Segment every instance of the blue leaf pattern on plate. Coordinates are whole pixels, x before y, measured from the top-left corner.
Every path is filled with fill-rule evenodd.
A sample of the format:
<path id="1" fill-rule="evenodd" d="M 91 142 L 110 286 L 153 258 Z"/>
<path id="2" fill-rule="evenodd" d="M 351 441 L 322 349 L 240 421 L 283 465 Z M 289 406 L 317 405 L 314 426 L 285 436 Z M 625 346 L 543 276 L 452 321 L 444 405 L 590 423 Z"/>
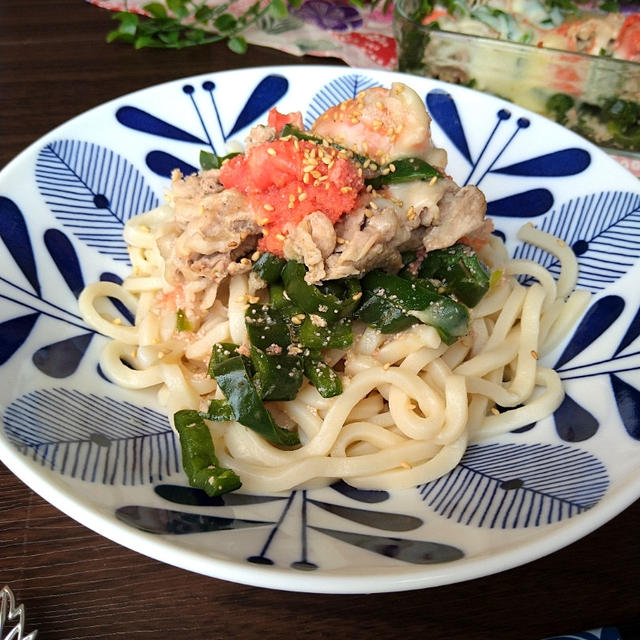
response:
<path id="1" fill-rule="evenodd" d="M 88 348 L 95 333 L 91 332 L 52 343 L 40 348 L 33 354 L 32 359 L 35 366 L 43 373 L 54 378 L 64 378 L 73 374 L 77 369 Z"/>
<path id="2" fill-rule="evenodd" d="M 385 512 L 379 512 L 330 503 L 309 498 L 308 503 L 340 517 L 347 519 L 353 522 L 391 531 L 406 531 L 418 528 L 423 524 L 422 520 L 410 515 Z"/>
<path id="3" fill-rule="evenodd" d="M 585 350 L 607 330 L 617 319 L 624 309 L 625 303 L 622 297 L 615 295 L 609 295 L 595 301 L 587 311 L 580 322 L 571 339 L 555 364 L 554 368 L 559 369 Z"/>
<path id="4" fill-rule="evenodd" d="M 41 193 L 54 216 L 80 240 L 113 260 L 128 263 L 129 259 L 122 235 L 123 226 L 130 217 L 159 205 L 158 199 L 144 181 L 141 175 L 130 162 L 110 149 L 91 143 L 79 140 L 59 140 L 46 145 L 39 153 L 36 165 L 36 180 Z"/>
<path id="5" fill-rule="evenodd" d="M 204 140 L 145 111 L 136 107 L 128 106 L 123 106 L 117 110 L 115 116 L 117 121 L 121 124 L 131 129 L 168 139 L 200 144 L 207 144 L 206 140 Z"/>
<path id="6" fill-rule="evenodd" d="M 350 532 L 314 526 L 312 529 L 339 540 L 347 543 L 387 557 L 414 564 L 436 564 L 450 562 L 461 559 L 465 554 L 455 546 L 423 540 L 418 540 Z"/>
<path id="7" fill-rule="evenodd" d="M 67 285 L 76 298 L 79 296 L 85 286 L 85 284 L 77 254 L 72 244 L 67 236 L 57 229 L 50 229 L 45 232 L 44 238 L 47 249 Z"/>
<path id="8" fill-rule="evenodd" d="M 207 496 L 204 491 L 183 486 L 162 484 L 154 487 L 157 495 L 171 502 L 190 506 L 219 508 L 234 507 L 233 513 L 237 522 L 255 522 L 246 518 L 252 512 L 242 508 L 263 505 L 269 506 L 270 521 L 260 523 L 273 525 L 266 534 L 260 551 L 246 559 L 253 564 L 275 565 L 268 552 L 281 530 L 281 525 L 291 512 L 298 496 L 300 526 L 298 544 L 286 543 L 294 555 L 299 545 L 300 556 L 289 565 L 296 570 L 307 571 L 317 569 L 319 565 L 309 560 L 307 534 L 309 529 L 319 531 L 365 550 L 372 551 L 407 562 L 422 563 L 446 562 L 462 557 L 463 551 L 454 547 L 426 541 L 396 538 L 383 535 L 327 529 L 311 524 L 307 505 L 316 507 L 342 519 L 386 532 L 407 531 L 419 528 L 423 523 L 422 519 L 411 515 L 356 507 L 308 498 L 306 490 L 271 496 L 232 493 L 214 497 Z M 203 514 L 188 513 L 140 505 L 131 505 L 117 509 L 116 515 L 132 526 L 153 533 L 174 534 L 211 532 L 228 529 L 231 525 L 229 519 Z M 185 526 L 174 527 L 175 522 L 182 522 Z M 184 516 L 189 516 L 189 523 L 184 523 Z"/>
<path id="9" fill-rule="evenodd" d="M 179 504 L 193 506 L 219 507 L 232 506 L 242 506 L 258 504 L 284 500 L 285 496 L 271 496 L 240 493 L 235 492 L 227 493 L 217 496 L 210 496 L 206 494 L 204 490 L 181 485 L 169 484 L 162 484 L 154 486 L 154 492 L 159 496 L 167 501 Z"/>
<path id="10" fill-rule="evenodd" d="M 616 375 L 611 374 L 610 378 L 617 406 L 625 428 L 631 437 L 640 441 L 640 392 L 635 388 L 624 381 Z"/>
<path id="11" fill-rule="evenodd" d="M 40 314 L 36 313 L 22 316 L 16 317 L 0 323 L 0 365 L 7 362 L 25 342 L 32 330 Z"/>
<path id="12" fill-rule="evenodd" d="M 351 499 L 361 502 L 368 503 L 373 503 L 384 502 L 390 498 L 389 492 L 384 490 L 373 490 L 356 488 L 348 484 L 342 480 L 340 480 L 330 485 L 332 489 Z"/>
<path id="13" fill-rule="evenodd" d="M 101 484 L 136 485 L 156 482 L 180 470 L 180 459 L 174 434 L 166 415 L 130 403 L 73 390 L 60 388 L 35 391 L 16 399 L 4 412 L 4 426 L 7 437 L 19 451 L 63 475 Z"/>
<path id="14" fill-rule="evenodd" d="M 581 513 L 595 505 L 605 493 L 609 483 L 607 472 L 603 464 L 590 453 L 563 445 L 537 444 L 489 444 L 470 446 L 456 469 L 440 479 L 420 486 L 419 490 L 423 500 L 439 514 L 463 524 L 480 527 L 507 529 L 551 524 Z"/>
<path id="15" fill-rule="evenodd" d="M 542 188 L 538 188 L 516 194 L 502 198 L 489 201 L 487 204 L 487 215 L 491 217 L 531 218 L 540 216 L 548 212 L 554 203 L 553 196 L 549 190 Z"/>
<path id="16" fill-rule="evenodd" d="M 321 88 L 313 97 L 310 103 L 304 118 L 304 124 L 306 128 L 310 128 L 318 117 L 330 107 L 346 100 L 355 98 L 359 92 L 372 87 L 381 85 L 369 77 L 359 74 L 350 74 L 336 79 Z"/>
<path id="17" fill-rule="evenodd" d="M 524 159 L 506 166 L 496 167 L 503 154 L 515 143 L 522 131 L 529 129 L 531 123 L 528 118 L 520 117 L 513 121 L 511 110 L 504 108 L 498 108 L 495 113 L 495 120 L 487 131 L 485 141 L 475 156 L 470 149 L 462 120 L 455 101 L 451 95 L 441 89 L 434 89 L 427 94 L 426 103 L 433 119 L 470 165 L 470 172 L 461 183 L 481 185 L 485 177 L 491 173 L 513 176 L 541 177 L 574 175 L 582 172 L 590 165 L 591 157 L 587 151 L 576 148 L 558 150 L 537 157 Z M 536 217 L 548 212 L 554 203 L 553 193 L 545 188 L 536 188 L 495 199 L 488 199 L 487 208 L 487 215 L 494 217 Z M 511 132 L 505 143 L 496 135 L 503 127 L 512 127 Z M 519 188 L 519 183 L 514 182 L 514 187 Z"/>
<path id="18" fill-rule="evenodd" d="M 248 99 L 231 130 L 226 134 L 225 139 L 229 138 L 250 125 L 264 114 L 277 103 L 277 101 L 285 95 L 289 86 L 289 82 L 284 76 L 278 75 L 268 75 L 257 84 Z"/>
<path id="19" fill-rule="evenodd" d="M 185 175 L 196 173 L 198 169 L 194 166 L 183 160 L 163 151 L 156 150 L 148 153 L 145 159 L 146 164 L 152 171 L 158 175 L 166 178 L 170 177 L 174 169 L 179 169 Z"/>
<path id="20" fill-rule="evenodd" d="M 203 81 L 200 88 L 205 94 L 213 112 L 213 127 L 210 116 L 196 98 L 198 89 L 190 84 L 183 85 L 182 91 L 189 101 L 204 135 L 200 137 L 168 122 L 144 110 L 128 105 L 119 108 L 116 113 L 116 118 L 119 123 L 128 128 L 156 136 L 202 146 L 222 156 L 227 152 L 221 148 L 229 138 L 250 125 L 267 112 L 287 92 L 289 83 L 286 77 L 274 74 L 265 76 L 255 87 L 230 130 L 225 132 L 215 95 L 216 85 L 211 81 Z M 146 164 L 153 172 L 163 177 L 169 177 L 173 169 L 179 168 L 185 176 L 196 171 L 197 167 L 164 151 L 155 149 L 147 153 Z"/>
<path id="21" fill-rule="evenodd" d="M 540 229 L 560 237 L 573 248 L 578 257 L 580 269 L 578 284 L 594 292 L 602 289 L 624 275 L 637 261 L 640 256 L 640 193 L 614 191 L 594 193 L 565 202 L 537 224 Z M 531 245 L 522 245 L 515 251 L 515 257 L 539 261 L 554 273 L 559 273 L 559 265 L 556 258 Z"/>
<path id="22" fill-rule="evenodd" d="M 39 296 L 41 292 L 31 240 L 22 212 L 11 199 L 0 196 L 0 236 L 16 264 L 30 284 L 34 292 Z"/>
<path id="23" fill-rule="evenodd" d="M 638 309 L 626 332 L 615 351 L 614 354 L 617 355 L 622 352 L 633 343 L 640 334 L 640 309 Z"/>
<path id="24" fill-rule="evenodd" d="M 567 393 L 562 403 L 553 416 L 557 432 L 561 439 L 567 442 L 580 442 L 588 439 L 595 435 L 599 428 L 599 423 L 595 417 L 578 403 Z"/>
<path id="25" fill-rule="evenodd" d="M 135 506 L 123 506 L 116 511 L 116 517 L 131 526 L 146 532 L 156 534 L 171 534 L 178 535 L 239 529 L 265 526 L 273 523 L 266 521 L 246 520 L 235 517 L 231 518 L 196 514 L 166 509 Z"/>
<path id="26" fill-rule="evenodd" d="M 493 173 L 518 176 L 557 177 L 575 175 L 585 170 L 591 162 L 591 156 L 585 149 L 571 148 L 558 151 L 532 158 L 497 169 L 492 169 Z"/>
<path id="27" fill-rule="evenodd" d="M 431 116 L 443 130 L 449 139 L 453 144 L 468 161 L 469 163 L 473 163 L 464 130 L 456 104 L 451 95 L 442 90 L 438 89 L 429 92 L 426 98 L 426 103 Z"/>
<path id="28" fill-rule="evenodd" d="M 636 387 L 620 378 L 617 374 L 640 370 L 640 351 L 626 351 L 640 333 L 638 325 L 640 313 L 636 312 L 618 346 L 609 357 L 594 360 L 586 358 L 584 363 L 572 366 L 565 366 L 580 354 L 587 353 L 592 344 L 606 332 L 619 320 L 625 307 L 625 301 L 621 296 L 610 295 L 597 300 L 586 313 L 571 339 L 556 364 L 555 368 L 564 380 L 577 380 L 597 376 L 603 376 L 608 378 L 621 421 L 628 435 L 635 440 L 640 440 L 640 393 Z M 572 408 L 573 399 L 567 398 L 564 404 L 555 415 L 558 434 L 564 439 L 571 441 L 583 440 L 596 433 L 600 425 L 593 415 L 577 403 Z"/>
<path id="29" fill-rule="evenodd" d="M 0 322 L 0 365 L 11 359 L 27 340 L 39 318 L 43 315 L 85 330 L 90 333 L 42 347 L 33 354 L 32 361 L 42 372 L 54 377 L 66 377 L 75 371 L 94 333 L 81 323 L 77 313 L 66 310 L 56 303 L 48 301 L 42 296 L 32 244 L 23 214 L 14 202 L 0 196 L 0 234 L 12 258 L 31 286 L 32 291 L 9 279 L 0 276 L 0 281 L 7 293 L 0 293 L 0 298 L 32 312 Z M 74 248 L 64 233 L 50 228 L 44 235 L 44 243 L 65 281 L 76 298 L 84 285 L 77 256 Z"/>

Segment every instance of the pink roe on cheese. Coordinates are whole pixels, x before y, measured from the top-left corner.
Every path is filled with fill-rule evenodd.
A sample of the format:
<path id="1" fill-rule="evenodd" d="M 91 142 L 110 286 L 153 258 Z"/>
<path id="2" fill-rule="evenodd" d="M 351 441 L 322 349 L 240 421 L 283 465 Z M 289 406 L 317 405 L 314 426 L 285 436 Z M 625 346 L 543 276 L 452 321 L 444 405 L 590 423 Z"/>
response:
<path id="1" fill-rule="evenodd" d="M 315 211 L 321 211 L 335 224 L 342 215 L 351 211 L 364 184 L 360 169 L 351 161 L 346 153 L 330 146 L 290 137 L 264 143 L 251 147 L 246 154 L 236 156 L 223 164 L 219 178 L 224 188 L 236 188 L 247 196 L 257 222 L 264 230 L 258 248 L 282 256 L 284 239 L 291 226 L 295 226 L 306 216 Z"/>

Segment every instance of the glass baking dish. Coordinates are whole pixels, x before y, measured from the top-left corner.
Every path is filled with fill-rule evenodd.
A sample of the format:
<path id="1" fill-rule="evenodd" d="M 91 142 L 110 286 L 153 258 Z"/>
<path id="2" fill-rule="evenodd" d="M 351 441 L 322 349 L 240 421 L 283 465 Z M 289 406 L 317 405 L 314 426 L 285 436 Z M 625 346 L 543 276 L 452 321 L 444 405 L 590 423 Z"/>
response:
<path id="1" fill-rule="evenodd" d="M 398 66 L 401 71 L 465 85 L 499 96 L 557 121 L 613 153 L 622 151 L 635 156 L 640 155 L 640 63 L 599 56 L 571 52 L 479 36 L 444 31 L 431 28 L 412 17 L 419 13 L 424 0 L 396 0 L 394 12 L 394 31 L 398 46 Z"/>

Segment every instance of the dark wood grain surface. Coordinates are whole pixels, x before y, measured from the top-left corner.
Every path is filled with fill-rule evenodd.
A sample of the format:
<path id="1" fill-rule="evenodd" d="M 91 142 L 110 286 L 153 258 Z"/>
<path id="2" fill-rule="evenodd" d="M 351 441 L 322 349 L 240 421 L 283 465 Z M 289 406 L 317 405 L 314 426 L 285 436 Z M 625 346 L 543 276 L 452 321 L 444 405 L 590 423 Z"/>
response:
<path id="1" fill-rule="evenodd" d="M 640 618 L 640 501 L 607 524 L 563 550 L 529 564 L 493 576 L 444 587 L 395 594 L 338 596 L 280 592 L 235 584 L 190 573 L 126 550 L 80 525 L 43 500 L 0 464 L 0 586 L 8 583 L 27 610 L 27 630 L 38 629 L 42 640 L 118 638 L 221 638 L 389 638 L 531 640 L 613 624 L 636 626 Z M 43 134 L 77 114 L 130 91 L 188 75 L 247 66 L 308 63 L 309 59 L 295 58 L 273 50 L 254 47 L 244 57 L 233 54 L 222 45 L 175 51 L 135 50 L 125 45 L 105 44 L 105 33 L 113 26 L 110 13 L 79 0 L 0 0 L 0 167 Z M 628 639 L 639 635 L 630 630 Z"/>

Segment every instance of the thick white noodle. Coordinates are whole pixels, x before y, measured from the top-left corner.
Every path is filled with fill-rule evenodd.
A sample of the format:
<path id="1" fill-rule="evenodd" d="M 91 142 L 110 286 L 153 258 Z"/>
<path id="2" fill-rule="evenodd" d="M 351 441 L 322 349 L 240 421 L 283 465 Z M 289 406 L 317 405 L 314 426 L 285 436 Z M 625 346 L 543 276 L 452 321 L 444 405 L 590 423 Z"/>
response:
<path id="1" fill-rule="evenodd" d="M 248 279 L 246 275 L 242 274 L 238 274 L 230 277 L 229 282 L 229 296 L 228 305 L 229 331 L 232 341 L 237 344 L 244 344 L 247 340 L 247 332 L 244 317 L 247 306 L 248 284 Z"/>
<path id="2" fill-rule="evenodd" d="M 572 249 L 562 240 L 550 234 L 535 228 L 530 222 L 521 227 L 518 233 L 518 238 L 523 241 L 539 247 L 557 257 L 562 264 L 562 268 L 557 283 L 557 293 L 558 297 L 564 298 L 570 294 L 576 287 L 578 276 L 578 264 Z"/>

